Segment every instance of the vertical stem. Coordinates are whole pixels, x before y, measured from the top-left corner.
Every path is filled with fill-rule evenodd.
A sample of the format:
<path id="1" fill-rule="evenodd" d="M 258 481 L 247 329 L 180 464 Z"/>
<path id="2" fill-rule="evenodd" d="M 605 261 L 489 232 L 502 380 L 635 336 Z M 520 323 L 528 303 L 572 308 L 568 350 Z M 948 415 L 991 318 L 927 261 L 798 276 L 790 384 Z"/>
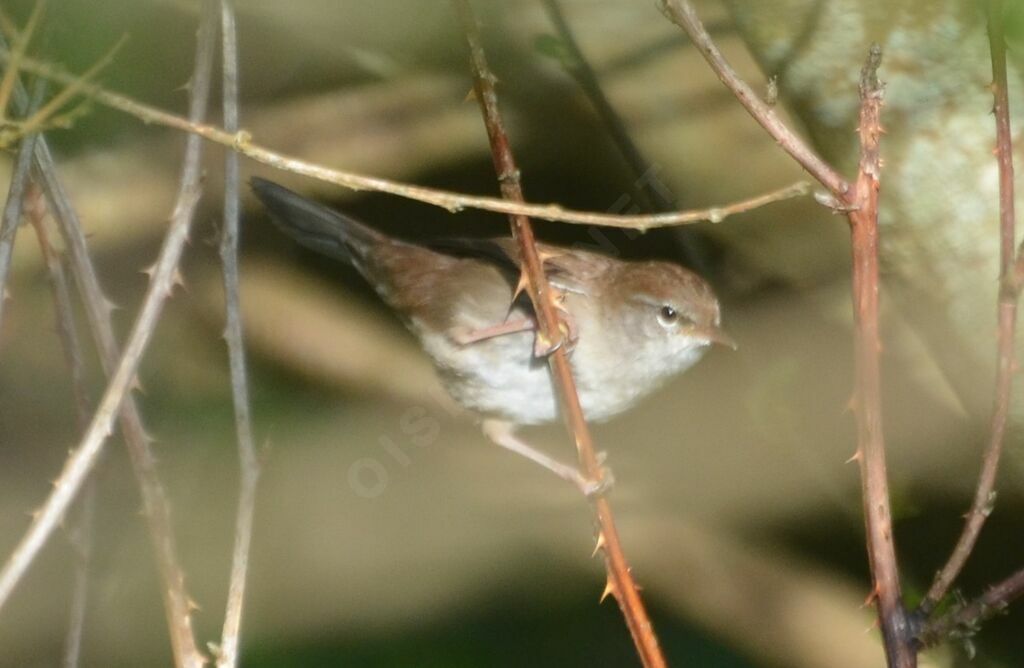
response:
<path id="1" fill-rule="evenodd" d="M 30 169 L 37 138 L 36 133 L 31 133 L 21 139 L 0 223 L 0 325 L 2 325 L 4 308 L 6 301 L 6 283 L 10 268 L 16 236 L 21 220 L 24 197 L 29 180 Z M 42 80 L 37 80 L 34 86 L 31 102 L 26 103 L 26 114 L 30 114 L 41 102 L 46 86 Z"/>
<path id="2" fill-rule="evenodd" d="M 224 334 L 228 348 L 231 383 L 240 466 L 240 487 L 228 598 L 217 664 L 218 668 L 233 668 L 238 662 L 239 639 L 252 534 L 259 466 L 253 442 L 250 405 L 242 323 L 240 313 L 238 254 L 239 236 L 239 161 L 237 152 L 227 151 L 225 162 L 224 217 L 220 249 L 225 293 L 226 326 Z M 231 0 L 220 0 L 221 13 L 224 123 L 227 132 L 237 132 L 239 128 L 237 35 L 234 9 Z"/>
<path id="3" fill-rule="evenodd" d="M 45 221 L 45 203 L 37 184 L 33 183 L 26 206 L 29 219 L 35 229 L 41 253 L 47 267 L 54 298 L 58 332 L 70 378 L 75 404 L 75 411 L 80 434 L 84 432 L 88 425 L 91 412 L 86 383 L 82 345 L 75 319 L 70 288 L 61 259 L 50 243 Z M 89 588 L 89 569 L 92 549 L 95 502 L 95 478 L 87 481 L 79 506 L 78 516 L 68 530 L 68 536 L 74 555 L 75 565 L 68 628 L 66 635 L 63 665 L 67 668 L 75 668 L 81 663 L 81 650 Z"/>
<path id="4" fill-rule="evenodd" d="M 598 546 L 603 550 L 608 580 L 606 591 L 618 601 L 644 667 L 663 668 L 666 663 L 624 554 L 608 500 L 602 496 L 594 498 L 593 505 L 599 529 Z M 495 166 L 503 197 L 516 202 L 524 201 L 520 176 L 499 111 L 494 85 L 496 80 L 487 63 L 476 18 L 467 0 L 454 0 L 468 40 L 474 74 L 474 91 L 485 121 Z M 563 340 L 552 290 L 546 278 L 536 245 L 530 220 L 524 215 L 510 215 L 513 236 L 519 245 L 523 271 L 538 320 L 538 334 L 554 345 Z M 565 347 L 559 344 L 549 358 L 550 369 L 561 398 L 563 410 L 570 430 L 574 437 L 581 466 L 588 478 L 599 481 L 604 474 L 596 456 L 588 426 L 585 421 Z"/>
<path id="5" fill-rule="evenodd" d="M 919 606 L 919 612 L 927 617 L 946 595 L 973 551 L 981 531 L 994 506 L 996 494 L 995 488 L 1009 415 L 1015 363 L 1015 343 L 1018 300 L 1021 284 L 1014 267 L 1015 223 L 1014 169 L 1007 82 L 1006 47 L 1003 31 L 1002 0 L 991 0 L 988 4 L 988 27 L 993 75 L 994 116 L 996 125 L 996 155 L 999 173 L 1000 211 L 1000 285 L 997 308 L 998 320 L 996 380 L 988 441 L 972 505 L 967 514 L 962 532 L 947 562 L 937 574 L 927 594 Z"/>
<path id="6" fill-rule="evenodd" d="M 855 326 L 854 338 L 855 382 L 853 405 L 856 418 L 858 447 L 856 457 L 860 467 L 869 561 L 874 582 L 873 595 L 877 603 L 888 663 L 891 668 L 912 668 L 917 665 L 916 653 L 903 603 L 893 533 L 882 425 L 880 369 L 878 235 L 878 201 L 880 166 L 879 142 L 882 131 L 880 117 L 883 89 L 877 77 L 877 70 L 881 62 L 881 48 L 874 44 L 861 74 L 861 107 L 859 127 L 861 159 L 850 202 L 858 208 L 849 213 L 852 242 L 852 291 Z"/>

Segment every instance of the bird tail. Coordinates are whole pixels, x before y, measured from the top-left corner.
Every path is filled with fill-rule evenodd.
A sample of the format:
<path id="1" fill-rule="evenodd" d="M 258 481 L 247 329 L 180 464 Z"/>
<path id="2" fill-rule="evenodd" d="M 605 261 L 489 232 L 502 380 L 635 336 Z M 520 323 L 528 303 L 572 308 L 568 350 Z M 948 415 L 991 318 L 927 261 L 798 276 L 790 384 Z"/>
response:
<path id="1" fill-rule="evenodd" d="M 254 176 L 249 182 L 254 192 L 271 214 L 272 219 L 278 228 L 306 247 L 332 257 L 348 262 L 365 274 L 365 262 L 368 254 L 374 247 L 388 240 L 385 236 L 362 223 L 302 196 L 273 182 Z"/>

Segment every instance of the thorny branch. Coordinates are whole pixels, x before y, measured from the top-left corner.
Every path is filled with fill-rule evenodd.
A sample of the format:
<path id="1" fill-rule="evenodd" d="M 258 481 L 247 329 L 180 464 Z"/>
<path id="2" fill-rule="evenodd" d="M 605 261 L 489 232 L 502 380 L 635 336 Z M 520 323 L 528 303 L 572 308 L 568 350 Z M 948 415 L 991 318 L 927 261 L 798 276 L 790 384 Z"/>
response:
<path id="1" fill-rule="evenodd" d="M 603 551 L 608 580 L 605 594 L 612 594 L 619 604 L 644 667 L 663 668 L 666 663 L 622 548 L 609 501 L 603 495 L 593 498 L 593 505 L 599 527 L 598 547 Z M 474 77 L 474 91 L 483 115 L 491 146 L 494 163 L 503 196 L 514 201 L 523 202 L 520 174 L 499 112 L 494 84 L 496 80 L 487 63 L 481 40 L 478 23 L 468 0 L 454 0 L 468 41 Z M 528 291 L 538 317 L 538 330 L 550 344 L 564 340 L 552 290 L 546 278 L 535 242 L 531 222 L 524 214 L 510 216 L 513 235 L 518 244 Z M 596 456 L 588 426 L 584 418 L 565 346 L 557 345 L 548 359 L 554 382 L 558 389 L 565 416 L 577 447 L 581 467 L 588 479 L 601 482 L 604 474 Z"/>
<path id="2" fill-rule="evenodd" d="M 193 134 L 229 148 L 259 163 L 357 191 L 369 191 L 390 194 L 459 212 L 467 208 L 569 223 L 646 230 L 659 227 L 705 222 L 719 222 L 731 215 L 749 211 L 774 202 L 808 194 L 807 182 L 798 182 L 777 190 L 734 203 L 702 209 L 655 214 L 623 215 L 570 210 L 554 204 L 543 205 L 514 202 L 499 198 L 476 196 L 415 185 L 321 166 L 273 151 L 256 143 L 251 135 L 244 130 L 229 132 L 211 125 L 188 120 L 107 90 L 93 83 L 80 84 L 81 93 L 102 104 L 133 116 L 146 123 L 157 124 Z M 76 84 L 81 78 L 26 57 L 21 64 L 23 70 L 66 85 Z M 9 63 L 10 55 L 6 49 L 0 49 L 0 62 Z"/>
<path id="3" fill-rule="evenodd" d="M 855 385 L 852 406 L 856 418 L 858 438 L 856 457 L 860 467 L 869 561 L 874 582 L 872 596 L 876 598 L 888 663 L 891 667 L 912 668 L 917 665 L 917 658 L 906 611 L 903 604 L 897 559 L 895 551 L 882 426 L 879 317 L 878 196 L 881 163 L 879 145 L 882 132 L 880 116 L 884 89 L 877 76 L 882 56 L 879 45 L 872 45 L 860 82 L 861 107 L 859 121 L 861 156 L 857 178 L 851 193 L 856 208 L 848 213 L 851 230 L 854 323 Z"/>
<path id="4" fill-rule="evenodd" d="M 861 157 L 856 181 L 852 186 L 782 122 L 768 105 L 762 101 L 728 64 L 700 21 L 691 3 L 686 0 L 661 0 L 663 13 L 686 32 L 723 83 L 787 153 L 831 192 L 837 208 L 846 210 L 850 224 L 853 259 L 852 285 L 855 326 L 855 387 L 852 403 L 857 421 L 858 445 L 855 457 L 860 464 L 868 551 L 874 584 L 872 598 L 876 600 L 889 667 L 912 668 L 917 664 L 917 653 L 907 613 L 903 605 L 893 536 L 881 414 L 878 257 L 878 194 L 880 170 L 879 142 L 882 131 L 879 117 L 883 94 L 877 75 L 882 50 L 874 44 L 861 76 L 861 105 L 859 123 Z"/>
<path id="5" fill-rule="evenodd" d="M 239 160 L 237 152 L 228 151 L 225 158 L 224 217 L 220 251 L 224 281 L 226 323 L 224 335 L 228 346 L 231 383 L 240 466 L 240 487 L 228 598 L 221 640 L 216 658 L 217 668 L 233 668 L 238 662 L 240 632 L 256 498 L 256 488 L 260 470 L 253 439 L 242 321 L 240 311 L 238 254 L 239 238 Z M 239 124 L 238 87 L 238 50 L 234 8 L 231 0 L 220 0 L 223 78 L 222 87 L 224 122 L 227 132 L 237 132 Z"/>
<path id="6" fill-rule="evenodd" d="M 188 138 L 178 195 L 165 241 L 153 270 L 151 282 L 125 348 L 90 424 L 78 447 L 69 458 L 51 493 L 14 552 L 0 571 L 0 606 L 4 603 L 47 539 L 61 520 L 90 471 L 111 431 L 114 418 L 123 405 L 127 410 L 133 404 L 124 402 L 134 381 L 139 362 L 147 347 L 165 302 L 170 295 L 177 267 L 199 195 L 201 144 L 196 136 Z M 137 473 L 142 479 L 143 500 L 150 523 L 165 587 L 163 592 L 176 664 L 190 668 L 201 666 L 204 660 L 195 645 L 190 622 L 191 603 L 184 590 L 182 573 L 175 559 L 168 504 L 155 473 L 155 463 L 147 447 L 142 451 L 129 448 Z M 203 118 L 208 97 L 216 19 L 213 3 L 207 2 L 199 33 L 195 71 L 193 75 L 189 117 L 196 123 Z M 62 192 L 46 144 L 39 143 L 36 154 L 40 174 L 47 189 L 51 208 L 64 225 L 75 218 Z M 79 286 L 97 287 L 80 229 L 63 229 L 75 262 Z M 87 300 L 94 329 L 100 332 L 109 331 L 109 305 Z M 138 414 L 126 411 L 122 416 L 123 424 L 139 429 L 134 435 L 140 443 L 147 443 Z M 109 354 L 113 345 L 112 332 L 110 337 L 100 337 L 103 354 Z"/>
<path id="7" fill-rule="evenodd" d="M 996 126 L 996 153 L 999 172 L 1000 214 L 1000 285 L 997 308 L 998 316 L 997 365 L 989 441 L 984 454 L 975 495 L 961 534 L 947 562 L 937 574 L 927 594 L 919 606 L 919 613 L 926 618 L 944 598 L 973 551 L 983 526 L 993 509 L 996 496 L 995 486 L 1009 417 L 1015 360 L 1016 325 L 1020 283 L 1015 274 L 1015 208 L 1013 150 L 1010 122 L 1005 40 L 1003 31 L 1002 0 L 993 0 L 988 3 L 988 27 L 993 77 L 994 115 Z"/>

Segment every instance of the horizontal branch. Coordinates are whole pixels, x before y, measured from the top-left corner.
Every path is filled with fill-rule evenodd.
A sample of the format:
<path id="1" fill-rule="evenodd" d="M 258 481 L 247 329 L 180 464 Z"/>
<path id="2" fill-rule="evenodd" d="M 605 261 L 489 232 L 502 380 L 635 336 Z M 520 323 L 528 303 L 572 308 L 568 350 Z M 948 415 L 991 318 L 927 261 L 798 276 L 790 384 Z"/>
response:
<path id="1" fill-rule="evenodd" d="M 807 194 L 810 190 L 807 182 L 798 182 L 777 190 L 733 203 L 700 209 L 653 214 L 621 215 L 568 209 L 556 204 L 531 204 L 514 202 L 495 197 L 477 196 L 416 185 L 322 166 L 274 151 L 255 143 L 251 134 L 244 130 L 228 132 L 214 125 L 190 122 L 184 118 L 145 104 L 92 83 L 82 83 L 80 77 L 66 73 L 51 65 L 25 57 L 20 64 L 21 69 L 68 86 L 78 86 L 82 94 L 104 105 L 133 116 L 146 123 L 157 124 L 201 136 L 209 141 L 228 147 L 253 160 L 266 165 L 354 190 L 386 193 L 459 212 L 465 209 L 476 209 L 566 223 L 646 230 L 654 228 L 706 222 L 716 223 L 731 215 L 749 211 L 771 203 Z M 8 63 L 11 54 L 6 50 L 0 50 L 0 62 Z"/>

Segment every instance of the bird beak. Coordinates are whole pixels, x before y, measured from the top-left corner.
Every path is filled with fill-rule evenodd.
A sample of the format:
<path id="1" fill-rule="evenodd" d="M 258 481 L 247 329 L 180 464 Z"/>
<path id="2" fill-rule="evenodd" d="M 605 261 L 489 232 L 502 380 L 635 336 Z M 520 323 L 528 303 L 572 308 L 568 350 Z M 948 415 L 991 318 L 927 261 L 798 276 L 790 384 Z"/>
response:
<path id="1" fill-rule="evenodd" d="M 707 326 L 695 325 L 680 331 L 687 335 L 710 343 L 722 345 L 730 348 L 736 350 L 738 346 L 734 339 L 723 330 L 717 326 Z"/>

